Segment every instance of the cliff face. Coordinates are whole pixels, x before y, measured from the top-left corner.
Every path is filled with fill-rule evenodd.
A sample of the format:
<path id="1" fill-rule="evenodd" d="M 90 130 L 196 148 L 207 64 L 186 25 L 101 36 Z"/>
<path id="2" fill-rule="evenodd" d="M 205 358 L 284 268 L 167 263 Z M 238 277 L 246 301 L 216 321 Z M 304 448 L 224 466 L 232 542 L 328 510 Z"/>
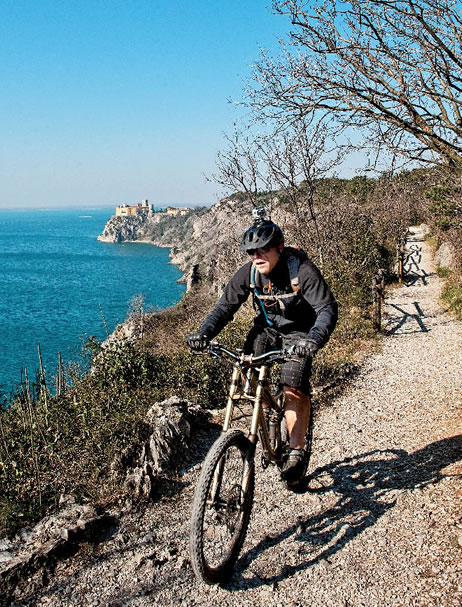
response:
<path id="1" fill-rule="evenodd" d="M 191 211 L 188 215 L 175 217 L 160 213 L 127 217 L 114 217 L 110 218 L 98 240 L 105 242 L 148 242 L 160 247 L 170 248 L 171 262 L 178 266 L 184 273 L 189 286 L 191 284 L 190 277 L 207 279 L 214 283 L 225 281 L 242 257 L 239 252 L 238 246 L 243 233 L 251 222 L 251 206 L 237 197 L 231 197 L 223 200 L 209 208 Z"/>
<path id="2" fill-rule="evenodd" d="M 107 222 L 101 235 L 98 236 L 98 241 L 114 243 L 136 241 L 140 240 L 144 227 L 148 223 L 159 223 L 160 219 L 160 214 L 156 214 L 152 216 L 141 214 L 125 217 L 112 216 Z"/>

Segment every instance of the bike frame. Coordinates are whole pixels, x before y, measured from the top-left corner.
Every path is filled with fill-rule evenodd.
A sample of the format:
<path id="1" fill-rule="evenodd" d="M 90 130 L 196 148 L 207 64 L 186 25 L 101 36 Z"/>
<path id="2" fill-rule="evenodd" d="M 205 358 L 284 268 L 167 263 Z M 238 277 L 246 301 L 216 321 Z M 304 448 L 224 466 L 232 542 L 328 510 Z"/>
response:
<path id="1" fill-rule="evenodd" d="M 253 402 L 253 411 L 248 438 L 252 444 L 256 445 L 258 438 L 258 430 L 261 429 L 264 437 L 264 446 L 273 457 L 271 459 L 276 459 L 270 444 L 268 429 L 264 415 L 262 403 L 264 402 L 277 412 L 282 413 L 283 409 L 279 401 L 282 394 L 282 390 L 275 395 L 271 394 L 268 384 L 268 365 L 263 364 L 259 367 L 253 368 L 248 368 L 245 373 L 245 361 L 240 361 L 233 364 L 233 370 L 222 431 L 227 432 L 231 428 L 235 402 L 244 400 Z M 243 383 L 241 379 L 245 380 L 244 390 L 239 392 L 239 384 Z M 256 385 L 255 394 L 252 393 L 254 381 L 256 375 Z"/>
<path id="2" fill-rule="evenodd" d="M 240 401 L 246 401 L 253 402 L 253 411 L 248 438 L 255 450 L 260 430 L 260 434 L 264 456 L 267 462 L 276 462 L 279 458 L 271 443 L 267 423 L 263 411 L 263 402 L 273 409 L 281 418 L 283 414 L 282 398 L 282 389 L 273 395 L 270 390 L 268 382 L 268 372 L 271 365 L 265 364 L 256 367 L 252 365 L 253 355 L 243 355 L 233 362 L 233 371 L 222 430 L 223 434 L 231 429 L 235 404 Z M 219 489 L 221 476 L 225 462 L 223 460 L 217 468 L 211 491 L 211 497 L 214 502 Z M 243 494 L 246 490 L 248 482 L 248 472 L 244 477 L 242 485 Z M 239 390 L 241 385 L 245 385 L 243 390 Z"/>

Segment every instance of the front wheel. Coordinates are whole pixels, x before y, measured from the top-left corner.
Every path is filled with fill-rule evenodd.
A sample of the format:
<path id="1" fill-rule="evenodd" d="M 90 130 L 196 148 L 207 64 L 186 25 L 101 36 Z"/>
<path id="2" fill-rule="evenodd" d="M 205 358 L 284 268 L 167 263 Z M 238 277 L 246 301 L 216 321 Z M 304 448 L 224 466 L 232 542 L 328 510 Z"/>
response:
<path id="1" fill-rule="evenodd" d="M 190 550 L 192 567 L 197 578 L 210 584 L 224 581 L 230 576 L 243 544 L 249 521 L 253 501 L 255 472 L 254 463 L 254 447 L 240 430 L 232 430 L 219 437 L 210 450 L 204 462 L 195 493 L 191 517 L 190 538 Z"/>

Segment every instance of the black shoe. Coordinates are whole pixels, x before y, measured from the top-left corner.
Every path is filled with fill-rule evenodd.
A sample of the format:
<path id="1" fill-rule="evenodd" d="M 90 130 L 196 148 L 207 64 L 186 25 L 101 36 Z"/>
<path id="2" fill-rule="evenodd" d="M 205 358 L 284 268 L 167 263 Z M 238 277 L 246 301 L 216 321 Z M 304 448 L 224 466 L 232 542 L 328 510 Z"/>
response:
<path id="1" fill-rule="evenodd" d="M 306 472 L 306 461 L 304 449 L 289 449 L 287 458 L 283 465 L 281 472 L 281 478 L 285 481 L 289 487 L 297 485 L 301 482 Z"/>

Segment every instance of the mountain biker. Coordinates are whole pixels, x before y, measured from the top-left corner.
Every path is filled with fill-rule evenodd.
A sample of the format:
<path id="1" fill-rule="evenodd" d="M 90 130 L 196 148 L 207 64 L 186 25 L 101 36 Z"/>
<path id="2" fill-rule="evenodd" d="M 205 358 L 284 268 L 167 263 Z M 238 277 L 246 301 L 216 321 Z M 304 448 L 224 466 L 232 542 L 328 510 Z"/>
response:
<path id="1" fill-rule="evenodd" d="M 256 316 L 244 346 L 245 353 L 257 355 L 272 349 L 293 347 L 297 360 L 288 360 L 281 365 L 281 382 L 285 395 L 285 413 L 289 436 L 289 449 L 287 458 L 282 467 L 281 476 L 289 486 L 298 484 L 306 472 L 304 445 L 311 410 L 310 391 L 311 362 L 314 355 L 328 340 L 337 323 L 337 305 L 333 295 L 318 269 L 302 250 L 285 246 L 282 230 L 266 214 L 263 208 L 254 210 L 254 223 L 243 236 L 240 248 L 251 256 L 252 260 L 242 266 L 230 280 L 216 306 L 205 319 L 198 332 L 187 337 L 187 343 L 192 350 L 199 351 L 205 350 L 210 342 L 232 319 L 236 312 L 252 292 Z"/>

